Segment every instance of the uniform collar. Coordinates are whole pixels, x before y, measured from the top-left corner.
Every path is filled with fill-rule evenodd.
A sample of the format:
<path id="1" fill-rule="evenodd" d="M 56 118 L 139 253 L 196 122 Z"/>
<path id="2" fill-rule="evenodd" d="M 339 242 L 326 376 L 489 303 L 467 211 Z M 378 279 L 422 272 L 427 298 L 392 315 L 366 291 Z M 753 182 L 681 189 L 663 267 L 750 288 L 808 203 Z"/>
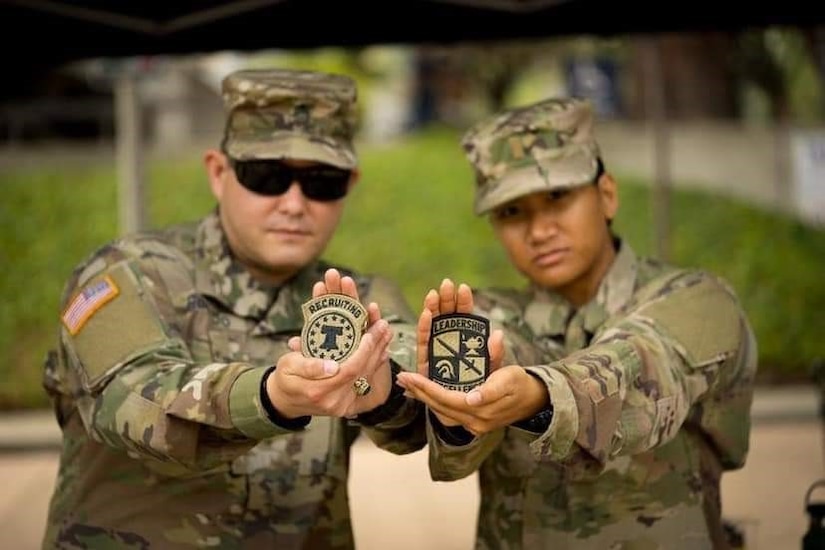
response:
<path id="1" fill-rule="evenodd" d="M 600 285 L 594 298 L 577 311 L 560 295 L 550 290 L 533 286 L 532 290 L 534 299 L 525 308 L 525 320 L 537 335 L 564 335 L 568 324 L 573 316 L 583 317 L 583 328 L 592 334 L 602 325 L 607 318 L 621 309 L 631 297 L 636 283 L 638 268 L 638 259 L 630 244 L 620 241 L 617 255 Z"/>
<path id="2" fill-rule="evenodd" d="M 235 315 L 260 321 L 252 334 L 260 334 L 287 331 L 299 331 L 303 323 L 301 304 L 311 297 L 312 285 L 323 277 L 323 266 L 318 262 L 313 262 L 281 286 L 266 285 L 253 278 L 250 272 L 232 254 L 216 210 L 204 218 L 198 226 L 196 241 L 198 265 L 195 284 L 198 292 L 213 299 Z"/>

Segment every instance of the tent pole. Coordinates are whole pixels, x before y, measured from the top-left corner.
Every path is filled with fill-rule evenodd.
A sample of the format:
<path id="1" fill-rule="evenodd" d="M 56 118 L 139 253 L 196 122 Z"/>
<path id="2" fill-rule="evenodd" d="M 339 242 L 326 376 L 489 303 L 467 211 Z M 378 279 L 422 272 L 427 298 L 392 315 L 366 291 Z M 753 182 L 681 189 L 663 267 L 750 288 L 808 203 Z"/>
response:
<path id="1" fill-rule="evenodd" d="M 662 261 L 670 261 L 671 189 L 671 156 L 670 135 L 667 117 L 665 83 L 662 68 L 662 39 L 658 34 L 644 38 L 645 92 L 645 110 L 653 132 L 654 177 L 651 200 L 655 242 L 654 246 L 655 256 Z"/>
<path id="2" fill-rule="evenodd" d="M 116 156 L 118 186 L 119 218 L 119 231 L 122 235 L 144 229 L 144 195 L 143 148 L 139 98 L 135 73 L 127 69 L 118 76 L 115 85 L 115 98 Z"/>

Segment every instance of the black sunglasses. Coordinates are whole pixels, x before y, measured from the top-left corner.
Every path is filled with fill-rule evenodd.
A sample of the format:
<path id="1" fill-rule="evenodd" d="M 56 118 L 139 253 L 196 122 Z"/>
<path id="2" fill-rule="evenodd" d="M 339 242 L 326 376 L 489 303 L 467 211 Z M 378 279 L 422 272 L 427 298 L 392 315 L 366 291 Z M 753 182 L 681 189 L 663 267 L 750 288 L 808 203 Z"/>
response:
<path id="1" fill-rule="evenodd" d="M 303 167 L 295 167 L 289 166 L 278 160 L 237 160 L 229 158 L 229 162 L 235 173 L 238 180 L 245 188 L 254 193 L 267 196 L 276 196 L 285 193 L 294 181 L 298 183 L 304 196 L 312 200 L 324 202 L 334 201 L 340 199 L 346 195 L 352 171 L 322 164 Z"/>

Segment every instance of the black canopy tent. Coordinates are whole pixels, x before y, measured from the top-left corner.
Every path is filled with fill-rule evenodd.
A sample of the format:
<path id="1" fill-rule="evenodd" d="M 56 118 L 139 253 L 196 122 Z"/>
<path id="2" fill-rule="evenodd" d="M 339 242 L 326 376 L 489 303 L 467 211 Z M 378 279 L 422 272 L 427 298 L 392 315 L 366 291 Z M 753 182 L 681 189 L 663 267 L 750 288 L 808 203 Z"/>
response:
<path id="1" fill-rule="evenodd" d="M 3 28 L 0 52 L 7 79 L 13 74 L 21 78 L 72 61 L 96 57 L 123 57 L 204 53 L 228 50 L 295 49 L 335 46 L 351 47 L 375 44 L 444 44 L 571 35 L 608 35 L 713 30 L 731 30 L 778 25 L 809 27 L 825 23 L 825 11 L 815 2 L 787 0 L 779 4 L 749 2 L 743 5 L 720 5 L 719 1 L 697 0 L 687 3 L 614 2 L 595 0 L 399 0 L 395 1 L 271 0 L 177 0 L 170 2 L 113 2 L 109 0 L 0 0 L 0 24 Z M 131 231 L 143 225 L 142 164 L 138 122 L 138 104 L 133 81 L 125 74 L 115 88 L 121 231 Z M 649 41 L 647 64 L 649 81 L 647 102 L 657 136 L 654 154 L 657 168 L 655 212 L 658 254 L 666 257 L 667 227 L 668 144 L 659 74 L 660 57 L 654 40 Z"/>
<path id="2" fill-rule="evenodd" d="M 116 57 L 140 55 L 196 53 L 231 49 L 304 48 L 330 45 L 353 46 L 370 44 L 435 43 L 582 34 L 602 35 L 652 32 L 739 29 L 751 26 L 780 25 L 812 25 L 825 20 L 825 15 L 815 2 L 788 0 L 779 4 L 750 2 L 743 5 L 721 5 L 718 1 L 696 0 L 686 3 L 621 2 L 598 0 L 402 0 L 390 1 L 362 0 L 189 0 L 134 2 L 103 0 L 0 0 L 3 61 L 22 65 L 59 62 L 88 57 Z M 26 44 L 37 39 L 43 40 L 35 49 Z"/>

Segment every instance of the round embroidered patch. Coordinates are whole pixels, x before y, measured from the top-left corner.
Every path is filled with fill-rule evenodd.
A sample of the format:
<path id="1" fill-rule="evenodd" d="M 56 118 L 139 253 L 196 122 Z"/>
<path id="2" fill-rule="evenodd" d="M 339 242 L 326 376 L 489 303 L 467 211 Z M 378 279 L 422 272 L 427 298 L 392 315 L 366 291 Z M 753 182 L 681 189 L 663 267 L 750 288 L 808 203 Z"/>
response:
<path id="1" fill-rule="evenodd" d="M 367 312 L 365 307 L 353 298 L 342 294 L 326 294 L 302 304 L 304 323 L 301 334 L 302 346 L 305 355 L 318 358 L 343 361 L 353 353 L 359 343 L 367 321 Z"/>

